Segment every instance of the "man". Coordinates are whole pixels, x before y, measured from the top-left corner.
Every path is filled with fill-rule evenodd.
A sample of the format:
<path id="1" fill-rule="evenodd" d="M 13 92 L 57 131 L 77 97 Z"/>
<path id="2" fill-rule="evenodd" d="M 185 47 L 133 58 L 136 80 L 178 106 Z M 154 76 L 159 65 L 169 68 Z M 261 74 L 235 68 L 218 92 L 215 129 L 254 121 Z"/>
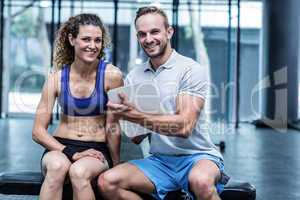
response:
<path id="1" fill-rule="evenodd" d="M 211 200 L 220 200 L 218 193 L 226 182 L 223 176 L 224 167 L 222 157 L 210 140 L 208 133 L 204 129 L 203 108 L 208 87 L 207 69 L 189 58 L 182 56 L 172 49 L 170 41 L 173 34 L 173 28 L 169 26 L 166 14 L 161 9 L 154 7 L 143 7 L 138 10 L 135 22 L 138 41 L 149 59 L 143 66 L 134 68 L 128 75 L 127 82 L 134 84 L 151 81 L 157 85 L 159 89 L 161 101 L 170 114 L 162 114 L 158 115 L 143 113 L 129 103 L 127 98 L 124 94 L 120 94 L 121 104 L 108 103 L 108 107 L 123 119 L 139 124 L 155 132 L 151 134 L 150 152 L 152 156 L 139 160 L 135 160 L 119 165 L 100 176 L 98 180 L 99 188 L 105 198 L 114 200 L 121 199 L 135 200 L 142 199 L 137 193 L 144 193 L 153 195 L 157 199 L 164 199 L 168 192 L 181 189 L 188 193 L 192 199 Z"/>

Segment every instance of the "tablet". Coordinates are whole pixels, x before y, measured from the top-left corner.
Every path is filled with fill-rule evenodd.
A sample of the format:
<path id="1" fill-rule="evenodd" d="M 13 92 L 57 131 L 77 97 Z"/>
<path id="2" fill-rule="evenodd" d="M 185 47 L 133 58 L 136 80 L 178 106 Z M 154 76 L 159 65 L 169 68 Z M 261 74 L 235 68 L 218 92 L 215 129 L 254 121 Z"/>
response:
<path id="1" fill-rule="evenodd" d="M 154 84 L 150 82 L 146 82 L 146 83 L 131 85 L 126 86 L 113 89 L 108 91 L 108 97 L 111 102 L 116 103 L 120 103 L 119 93 L 120 94 L 121 93 L 125 94 L 128 98 L 129 102 L 136 106 L 137 109 L 143 112 L 155 114 L 158 114 L 162 112 L 160 101 L 160 93 L 158 87 Z"/>
<path id="2" fill-rule="evenodd" d="M 154 114 L 158 114 L 163 113 L 160 101 L 160 93 L 158 87 L 154 84 L 150 82 L 146 82 L 146 83 L 131 85 L 126 86 L 113 89 L 108 91 L 108 97 L 111 102 L 116 103 L 120 103 L 119 93 L 125 94 L 128 98 L 129 102 L 133 104 L 136 108 L 142 112 Z M 141 126 L 135 123 L 123 120 L 120 120 L 120 124 L 123 132 L 129 137 L 134 137 L 140 135 L 151 133 L 152 131 Z"/>

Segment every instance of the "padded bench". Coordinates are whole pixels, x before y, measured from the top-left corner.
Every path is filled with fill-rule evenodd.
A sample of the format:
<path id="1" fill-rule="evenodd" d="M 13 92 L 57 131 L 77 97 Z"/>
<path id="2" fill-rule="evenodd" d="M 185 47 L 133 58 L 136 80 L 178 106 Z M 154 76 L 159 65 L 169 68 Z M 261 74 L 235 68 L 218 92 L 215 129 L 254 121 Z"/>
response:
<path id="1" fill-rule="evenodd" d="M 27 171 L 23 172 L 9 173 L 10 172 L 0 174 L 0 194 L 26 195 L 38 195 L 40 190 L 41 184 L 41 172 L 36 172 Z M 220 195 L 222 200 L 256 200 L 256 190 L 254 186 L 246 182 L 238 182 L 230 181 L 225 187 L 224 191 Z M 167 194 L 166 200 L 184 200 L 183 194 L 179 191 L 175 191 Z M 65 200 L 72 199 L 72 191 L 70 185 L 66 185 L 63 196 Z M 143 199 L 148 200 L 152 200 L 151 196 L 144 196 Z M 97 199 L 102 199 L 96 189 L 96 192 Z"/>

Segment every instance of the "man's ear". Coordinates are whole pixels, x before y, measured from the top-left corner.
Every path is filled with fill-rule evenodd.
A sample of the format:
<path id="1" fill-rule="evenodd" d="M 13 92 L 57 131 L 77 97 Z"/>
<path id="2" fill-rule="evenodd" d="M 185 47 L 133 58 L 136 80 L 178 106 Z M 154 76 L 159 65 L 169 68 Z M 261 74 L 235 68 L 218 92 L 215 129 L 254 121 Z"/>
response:
<path id="1" fill-rule="evenodd" d="M 171 26 L 170 25 L 167 29 L 167 38 L 170 40 L 172 38 L 174 31 L 173 27 Z"/>
<path id="2" fill-rule="evenodd" d="M 71 33 L 69 33 L 68 36 L 69 42 L 71 46 L 74 46 L 74 39 Z"/>

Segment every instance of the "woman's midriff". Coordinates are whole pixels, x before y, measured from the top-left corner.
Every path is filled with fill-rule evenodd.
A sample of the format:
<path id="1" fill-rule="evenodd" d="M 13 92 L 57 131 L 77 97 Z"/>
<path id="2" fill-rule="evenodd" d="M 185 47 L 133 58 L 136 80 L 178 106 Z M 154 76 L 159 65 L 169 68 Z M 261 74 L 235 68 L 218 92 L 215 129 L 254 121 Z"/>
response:
<path id="1" fill-rule="evenodd" d="M 105 115 L 98 116 L 92 117 L 77 117 L 69 116 L 62 114 L 61 115 L 61 120 L 55 132 L 54 131 L 54 136 L 70 139 L 83 141 L 87 141 L 106 142 L 105 131 Z"/>

